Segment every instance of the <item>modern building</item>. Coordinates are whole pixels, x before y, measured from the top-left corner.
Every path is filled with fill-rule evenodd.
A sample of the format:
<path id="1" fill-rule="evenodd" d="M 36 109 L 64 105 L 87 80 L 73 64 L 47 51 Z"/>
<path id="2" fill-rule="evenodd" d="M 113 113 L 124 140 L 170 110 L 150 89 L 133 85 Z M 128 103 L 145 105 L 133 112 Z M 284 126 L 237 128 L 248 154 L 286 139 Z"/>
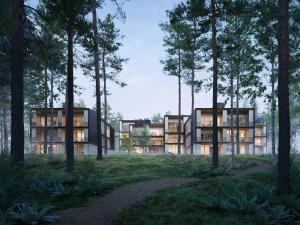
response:
<path id="1" fill-rule="evenodd" d="M 121 120 L 120 123 L 120 146 L 122 149 L 123 141 L 125 136 L 130 134 L 131 133 L 134 139 L 134 143 L 133 150 L 134 151 L 138 153 L 163 153 L 164 151 L 164 128 L 163 124 L 154 124 L 149 120 Z M 146 128 L 148 135 L 149 133 L 149 144 L 146 148 L 140 144 L 140 139 L 142 135 L 142 133 Z"/>
<path id="2" fill-rule="evenodd" d="M 212 108 L 196 108 L 193 112 L 191 116 L 183 115 L 180 120 L 181 127 L 178 129 L 179 123 L 179 115 L 168 115 L 164 116 L 163 124 L 151 124 L 151 120 L 121 120 L 120 123 L 121 138 L 120 145 L 122 149 L 122 142 L 124 135 L 131 133 L 137 141 L 141 131 L 144 127 L 148 127 L 150 131 L 150 135 L 151 143 L 157 143 L 157 145 L 150 145 L 147 152 L 156 153 L 188 154 L 207 155 L 212 154 L 213 112 Z M 255 123 L 255 108 L 239 108 L 240 151 L 239 154 L 262 154 L 267 153 L 266 144 L 266 125 Z M 219 154 L 231 154 L 231 128 L 230 124 L 231 118 L 230 114 L 231 110 L 230 108 L 224 108 L 220 103 L 218 106 L 218 138 Z M 234 138 L 235 148 L 236 150 L 237 114 L 237 110 L 235 108 L 233 112 Z M 136 141 L 135 151 L 139 153 L 143 153 L 142 149 Z M 178 147 L 178 138 L 180 136 L 180 150 Z M 178 133 L 180 129 L 180 135 Z"/>
<path id="3" fill-rule="evenodd" d="M 74 108 L 74 120 L 73 124 L 74 128 L 74 150 L 76 155 L 96 155 L 97 151 L 97 137 L 96 112 L 88 108 Z M 34 108 L 31 110 L 30 127 L 30 138 L 34 151 L 39 154 L 44 153 L 48 153 L 50 147 L 51 119 L 51 110 L 42 108 Z M 54 108 L 53 113 L 54 129 L 53 144 L 54 154 L 65 154 L 65 140 L 66 112 L 65 108 Z M 114 129 L 108 124 L 106 124 L 107 132 L 107 136 L 105 136 L 105 124 L 102 120 L 102 139 L 103 147 L 105 147 L 105 141 L 107 141 L 107 150 L 110 151 L 114 150 Z M 47 131 L 47 140 L 48 144 L 47 149 L 44 149 L 44 138 L 46 129 Z M 45 121 L 45 115 L 47 115 L 47 128 Z"/>
<path id="4" fill-rule="evenodd" d="M 190 117 L 191 116 L 184 115 L 180 116 L 176 115 L 165 115 L 164 118 L 164 147 L 165 153 L 181 154 L 185 154 L 186 153 L 185 144 L 184 146 L 185 140 L 185 130 L 184 126 L 186 122 Z M 180 147 L 179 149 L 178 143 L 179 137 L 180 139 Z"/>
<path id="5" fill-rule="evenodd" d="M 194 121 L 192 124 L 192 117 L 187 120 L 185 124 L 185 146 L 187 154 L 193 154 L 210 155 L 212 151 L 213 117 L 213 112 L 212 108 L 196 108 L 192 114 Z M 255 112 L 254 108 L 240 108 L 239 111 L 240 149 L 240 154 L 261 154 L 266 153 L 266 126 L 261 124 L 255 124 Z M 218 110 L 218 138 L 219 154 L 231 154 L 231 118 L 230 114 L 231 110 L 230 108 L 223 108 L 221 106 Z M 233 114 L 234 138 L 235 148 L 236 150 L 237 114 L 237 110 L 234 109 Z"/>

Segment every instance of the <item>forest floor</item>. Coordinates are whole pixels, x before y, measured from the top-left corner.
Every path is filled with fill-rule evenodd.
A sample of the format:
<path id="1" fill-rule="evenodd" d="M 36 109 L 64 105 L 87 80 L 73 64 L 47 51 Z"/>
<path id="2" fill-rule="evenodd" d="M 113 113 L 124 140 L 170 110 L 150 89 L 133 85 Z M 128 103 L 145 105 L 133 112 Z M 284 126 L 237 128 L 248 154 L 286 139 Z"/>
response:
<path id="1" fill-rule="evenodd" d="M 91 198 L 86 207 L 78 207 L 54 213 L 62 219 L 56 225 L 111 225 L 119 216 L 121 212 L 135 205 L 142 204 L 145 199 L 154 196 L 157 191 L 161 191 L 167 189 L 177 188 L 183 186 L 194 184 L 203 180 L 195 178 L 165 178 L 163 179 L 141 182 L 134 184 L 126 185 L 116 189 L 102 197 L 95 198 Z M 253 173 L 269 173 L 272 171 L 272 167 L 266 163 L 258 163 L 257 165 L 241 170 L 234 171 L 231 176 L 239 179 L 244 177 Z"/>
<path id="2" fill-rule="evenodd" d="M 124 155 L 120 156 L 107 156 L 101 161 L 97 161 L 92 157 L 79 157 L 75 162 L 75 169 L 72 175 L 67 174 L 64 159 L 58 158 L 50 162 L 46 156 L 27 156 L 23 168 L 15 167 L 6 157 L 0 157 L 0 224 L 5 224 L 7 212 L 14 212 L 16 204 L 38 205 L 37 214 L 49 205 L 53 206 L 51 213 L 60 215 L 63 222 L 65 217 L 62 212 L 72 212 L 75 208 L 87 209 L 96 208 L 105 201 L 114 200 L 113 207 L 113 216 L 106 220 L 111 214 L 102 214 L 103 208 L 94 211 L 98 219 L 102 216 L 101 221 L 109 221 L 105 223 L 95 223 L 102 224 L 133 225 L 137 224 L 148 225 L 168 224 L 172 225 L 215 224 L 265 224 L 266 220 L 275 219 L 268 214 L 262 219 L 264 223 L 258 223 L 252 214 L 242 213 L 237 209 L 227 210 L 225 206 L 232 197 L 238 198 L 247 205 L 255 198 L 252 204 L 260 204 L 268 198 L 268 210 L 281 210 L 276 207 L 282 205 L 291 212 L 296 210 L 296 205 L 300 205 L 298 200 L 300 196 L 300 161 L 298 157 L 294 159 L 292 169 L 292 177 L 294 194 L 284 199 L 272 196 L 276 183 L 276 176 L 272 170 L 270 156 L 238 156 L 234 164 L 231 163 L 230 157 L 220 156 L 220 169 L 211 169 L 211 158 L 202 156 L 189 156 L 161 155 L 153 156 Z M 292 217 L 283 210 L 272 214 L 280 215 L 286 219 Z M 83 217 L 89 218 L 83 209 Z M 293 220 L 299 217 L 293 214 Z M 115 196 L 124 196 L 120 199 Z M 246 199 L 240 196 L 244 194 Z M 111 211 L 107 205 L 107 211 Z M 90 225 L 84 223 L 80 225 Z M 69 223 L 61 223 L 65 225 Z"/>

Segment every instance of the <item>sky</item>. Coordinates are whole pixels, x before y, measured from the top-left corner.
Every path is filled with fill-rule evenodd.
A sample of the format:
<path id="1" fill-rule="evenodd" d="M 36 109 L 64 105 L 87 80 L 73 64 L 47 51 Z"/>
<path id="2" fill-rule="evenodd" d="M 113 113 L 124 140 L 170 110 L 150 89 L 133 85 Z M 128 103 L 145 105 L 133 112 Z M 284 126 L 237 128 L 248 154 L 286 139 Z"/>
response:
<path id="1" fill-rule="evenodd" d="M 154 113 L 160 113 L 164 115 L 168 110 L 173 114 L 178 114 L 178 82 L 176 77 L 166 75 L 163 71 L 163 67 L 159 60 L 165 59 L 165 50 L 163 46 L 163 38 L 164 34 L 160 29 L 159 24 L 167 21 L 166 10 L 172 9 L 181 0 L 131 0 L 126 2 L 123 7 L 126 17 L 125 21 L 116 21 L 117 26 L 124 37 L 123 41 L 123 46 L 120 50 L 119 54 L 129 60 L 120 74 L 120 80 L 126 82 L 127 86 L 123 88 L 118 87 L 113 82 L 108 82 L 108 91 L 112 94 L 108 96 L 108 103 L 111 107 L 113 112 L 119 112 L 123 115 L 124 119 L 138 119 L 151 118 Z M 95 91 L 94 81 L 89 78 L 85 77 L 80 69 L 75 69 L 74 73 L 75 79 L 75 84 L 83 88 L 81 96 L 75 95 L 75 103 L 81 100 L 85 102 L 86 106 L 90 108 L 94 108 L 96 100 L 94 95 Z M 212 93 L 203 89 L 200 93 L 195 95 L 195 107 L 212 107 Z M 191 92 L 189 87 L 182 83 L 182 114 L 191 114 Z M 110 1 L 106 0 L 103 8 L 98 10 L 98 16 L 102 18 L 109 13 L 113 13 L 117 10 Z M 196 78 L 202 76 L 210 76 L 205 70 L 196 74 Z M 34 8 L 37 4 L 38 0 L 29 0 L 29 2 Z M 61 106 L 61 102 L 56 104 Z M 79 56 L 84 57 L 84 55 Z"/>
<path id="2" fill-rule="evenodd" d="M 109 105 L 112 107 L 113 112 L 120 112 L 127 119 L 151 118 L 154 113 L 159 113 L 163 114 L 168 111 L 174 114 L 178 113 L 178 89 L 177 78 L 166 75 L 163 71 L 160 61 L 165 55 L 163 44 L 163 33 L 160 29 L 159 24 L 167 20 L 166 14 L 166 10 L 172 9 L 180 1 L 176 0 L 132 0 L 126 2 L 123 8 L 127 17 L 125 22 L 117 22 L 118 27 L 121 31 L 121 34 L 126 36 L 123 40 L 123 46 L 120 51 L 120 55 L 129 59 L 128 63 L 124 66 L 124 70 L 120 74 L 120 79 L 126 82 L 127 86 L 123 88 L 119 88 L 111 82 L 107 83 L 111 94 L 108 98 Z M 81 96 L 76 96 L 75 102 L 82 98 L 88 107 L 94 107 L 95 103 L 94 92 L 94 83 L 82 76 L 80 71 L 76 71 L 75 74 L 77 78 L 75 83 L 86 89 Z M 182 97 L 182 114 L 190 114 L 191 108 L 191 97 L 190 88 L 183 84 Z M 212 102 L 210 93 L 203 93 L 196 96 L 195 105 L 197 107 L 203 106 L 210 107 Z M 102 10 L 97 10 L 100 17 L 110 12 L 114 12 L 114 7 L 107 3 Z"/>

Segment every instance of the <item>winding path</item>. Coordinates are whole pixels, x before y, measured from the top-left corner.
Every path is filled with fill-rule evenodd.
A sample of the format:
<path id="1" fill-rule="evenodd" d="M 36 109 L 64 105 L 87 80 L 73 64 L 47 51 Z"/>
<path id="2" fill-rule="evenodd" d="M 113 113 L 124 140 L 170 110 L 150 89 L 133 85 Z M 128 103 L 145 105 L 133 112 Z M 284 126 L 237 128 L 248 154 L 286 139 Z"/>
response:
<path id="1" fill-rule="evenodd" d="M 165 178 L 163 179 L 155 180 L 126 185 L 115 189 L 109 193 L 101 197 L 91 198 L 87 205 L 89 206 L 68 209 L 54 213 L 62 218 L 56 225 L 111 225 L 113 222 L 125 208 L 141 203 L 147 198 L 155 195 L 155 192 L 167 189 L 191 184 L 200 181 L 200 179 L 192 178 Z M 233 178 L 240 179 L 257 172 L 269 173 L 272 169 L 271 165 L 264 163 L 260 163 L 255 166 L 242 170 L 234 171 L 230 176 Z"/>
<path id="2" fill-rule="evenodd" d="M 199 179 L 193 178 L 164 178 L 166 179 L 155 180 L 132 184 L 121 187 L 114 190 L 102 197 L 96 198 L 91 199 L 87 207 L 72 208 L 54 213 L 62 218 L 56 225 L 110 225 L 118 216 L 123 209 L 133 205 L 138 204 L 142 202 L 147 198 L 153 196 L 155 192 L 171 188 L 187 185 L 199 181 Z"/>

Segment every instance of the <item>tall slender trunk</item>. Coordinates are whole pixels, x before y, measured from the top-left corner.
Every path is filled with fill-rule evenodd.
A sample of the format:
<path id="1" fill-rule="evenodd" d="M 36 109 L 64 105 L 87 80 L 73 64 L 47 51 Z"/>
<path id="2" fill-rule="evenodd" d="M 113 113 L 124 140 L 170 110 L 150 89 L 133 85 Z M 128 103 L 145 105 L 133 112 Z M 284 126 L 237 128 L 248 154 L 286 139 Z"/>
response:
<path id="1" fill-rule="evenodd" d="M 93 14 L 93 21 L 94 49 L 94 61 L 95 73 L 96 93 L 96 108 L 97 128 L 97 160 L 101 160 L 103 159 L 102 152 L 102 131 L 101 110 L 101 99 L 100 82 L 99 61 L 99 57 L 98 38 L 97 19 L 96 4 L 96 0 L 94 0 L 93 3 L 92 16 Z"/>
<path id="2" fill-rule="evenodd" d="M 107 94 L 106 77 L 106 73 L 105 56 L 105 51 L 103 48 L 102 59 L 102 66 L 103 72 L 104 88 L 104 130 L 105 128 L 104 135 L 105 136 L 104 140 L 105 154 L 107 154 Z"/>
<path id="3" fill-rule="evenodd" d="M 279 119 L 279 131 L 278 154 L 278 190 L 280 195 L 284 195 L 289 193 L 290 189 L 290 127 L 290 121 L 289 98 L 289 36 L 288 31 L 289 25 L 288 18 L 288 14 L 289 0 L 279 0 L 279 8 L 278 6 L 279 14 L 278 21 L 279 27 L 278 44 L 279 42 L 278 49 L 279 68 L 278 79 L 278 97 Z"/>
<path id="4" fill-rule="evenodd" d="M 193 113 L 194 109 L 194 101 L 195 89 L 194 85 L 195 81 L 195 57 L 196 39 L 196 22 L 194 18 L 193 21 L 193 26 L 194 30 L 193 37 L 193 42 L 192 59 L 192 77 L 191 94 L 192 99 L 191 108 L 191 130 L 192 128 L 191 133 L 191 154 L 193 154 L 194 150 L 194 146 L 193 142 L 194 138 L 194 128 L 193 130 L 194 124 L 194 117 Z"/>
<path id="5" fill-rule="evenodd" d="M 232 161 L 236 160 L 235 159 L 235 152 L 234 135 L 234 123 L 233 112 L 233 108 L 234 90 L 234 84 L 233 79 L 234 81 L 234 77 L 233 73 L 231 73 L 230 78 L 230 139 L 231 145 Z"/>
<path id="6" fill-rule="evenodd" d="M 1 140 L 0 143 L 1 153 L 3 153 L 4 149 L 4 138 L 3 123 L 3 116 L 2 119 L 0 126 L 0 136 Z"/>
<path id="7" fill-rule="evenodd" d="M 276 152 L 275 147 L 275 112 L 276 108 L 275 91 L 275 75 L 274 66 L 274 62 L 272 62 L 271 69 L 271 83 L 272 87 L 271 96 L 271 140 L 272 152 L 271 150 L 272 156 L 272 163 L 274 167 L 276 166 L 277 162 Z"/>
<path id="8" fill-rule="evenodd" d="M 45 122 L 44 129 L 44 154 L 46 154 L 48 153 L 47 149 L 48 143 L 48 108 L 48 80 L 47 67 L 45 67 L 44 70 L 44 88 L 45 92 L 44 101 L 44 118 Z"/>
<path id="9" fill-rule="evenodd" d="M 178 154 L 181 154 L 181 53 L 180 46 L 179 41 L 180 43 L 180 38 L 178 34 L 178 125 L 177 129 L 178 137 L 178 141 L 177 146 Z"/>
<path id="10" fill-rule="evenodd" d="M 239 105 L 240 101 L 240 67 L 239 60 L 236 64 L 236 80 L 237 78 L 236 85 L 237 85 L 236 92 L 236 116 L 237 120 L 236 129 L 236 146 L 237 154 L 240 154 L 240 113 L 240 109 Z M 238 60 L 241 56 L 242 57 L 240 53 L 240 47 L 239 43 L 237 47 L 238 49 Z M 237 23 L 238 25 L 238 22 Z"/>
<path id="11" fill-rule="evenodd" d="M 54 95 L 53 91 L 54 81 L 53 73 L 51 73 L 50 88 L 50 124 L 51 122 L 50 127 L 50 141 L 49 158 L 51 160 L 53 160 L 54 156 L 53 148 L 54 136 L 54 116 L 53 101 Z"/>
<path id="12" fill-rule="evenodd" d="M 5 105 L 3 108 L 3 132 L 4 144 L 3 142 L 4 146 L 3 145 L 5 152 L 8 152 L 9 147 L 8 146 L 8 134 L 7 119 L 7 111 Z"/>
<path id="13" fill-rule="evenodd" d="M 237 82 L 236 99 L 236 119 L 237 117 L 236 122 L 236 148 L 237 154 L 240 154 L 240 125 L 239 108 L 239 103 L 240 97 L 239 93 L 240 87 L 240 75 L 238 71 L 237 74 Z"/>
<path id="14" fill-rule="evenodd" d="M 68 50 L 67 75 L 67 81 L 66 102 L 66 124 L 65 143 L 67 162 L 67 172 L 71 173 L 73 172 L 74 164 L 74 146 L 73 125 L 73 112 L 74 96 L 73 89 L 74 91 L 73 65 L 73 29 L 71 24 L 69 24 L 67 28 L 67 38 L 68 42 L 67 46 Z"/>
<path id="15" fill-rule="evenodd" d="M 24 86 L 24 72 L 23 59 L 24 25 L 24 0 L 12 0 L 12 9 L 14 28 L 12 33 L 11 46 L 11 152 L 13 156 L 15 162 L 24 162 L 24 92 L 23 94 Z"/>
<path id="16" fill-rule="evenodd" d="M 217 105 L 217 95 L 218 91 L 217 89 L 218 69 L 218 63 L 217 61 L 218 55 L 216 35 L 217 35 L 216 25 L 215 4 L 215 0 L 212 0 L 211 3 L 212 23 L 212 44 L 213 64 L 213 146 L 212 159 L 212 163 L 214 168 L 217 168 L 219 164 L 219 160 L 218 143 L 218 131 L 217 116 L 218 112 Z"/>

